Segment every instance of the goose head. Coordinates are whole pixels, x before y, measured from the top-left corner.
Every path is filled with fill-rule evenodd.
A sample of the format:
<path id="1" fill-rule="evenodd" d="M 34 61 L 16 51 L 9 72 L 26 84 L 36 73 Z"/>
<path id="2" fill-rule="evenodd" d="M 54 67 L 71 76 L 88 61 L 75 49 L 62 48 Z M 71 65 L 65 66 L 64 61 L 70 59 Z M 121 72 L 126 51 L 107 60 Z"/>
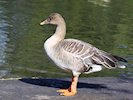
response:
<path id="1" fill-rule="evenodd" d="M 58 13 L 52 13 L 48 18 L 40 23 L 40 25 L 49 24 L 57 25 L 57 26 L 61 24 L 65 23 L 63 17 Z"/>

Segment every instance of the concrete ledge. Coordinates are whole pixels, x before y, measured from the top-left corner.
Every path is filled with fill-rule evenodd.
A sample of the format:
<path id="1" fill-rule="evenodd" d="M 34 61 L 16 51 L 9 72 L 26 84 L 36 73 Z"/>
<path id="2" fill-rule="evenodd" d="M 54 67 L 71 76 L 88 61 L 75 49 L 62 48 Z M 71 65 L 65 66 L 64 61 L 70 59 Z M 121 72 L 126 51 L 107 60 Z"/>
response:
<path id="1" fill-rule="evenodd" d="M 40 79 L 14 79 L 0 80 L 0 100 L 133 100 L 133 77 L 122 78 L 104 77 L 97 77 L 95 78 L 81 78 L 79 79 L 78 88 L 78 93 L 76 96 L 70 97 L 59 96 L 58 92 L 57 94 L 56 91 L 57 89 L 62 88 L 67 88 L 70 84 L 70 80 L 72 80 L 67 78 L 63 79 L 62 78 L 56 79 L 46 79 L 48 78 Z"/>

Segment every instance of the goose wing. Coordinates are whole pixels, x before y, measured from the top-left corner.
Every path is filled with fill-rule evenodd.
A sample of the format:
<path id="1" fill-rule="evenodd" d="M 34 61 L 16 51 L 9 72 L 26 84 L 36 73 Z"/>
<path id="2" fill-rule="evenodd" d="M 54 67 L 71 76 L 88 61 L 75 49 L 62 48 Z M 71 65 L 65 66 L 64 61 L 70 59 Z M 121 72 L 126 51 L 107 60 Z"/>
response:
<path id="1" fill-rule="evenodd" d="M 69 53 L 69 54 L 82 60 L 85 66 L 91 66 L 92 64 L 101 65 L 105 67 L 110 69 L 116 67 L 116 65 L 118 61 L 114 56 L 101 50 L 100 50 L 97 48 L 88 43 L 86 43 L 82 41 L 74 39 L 65 39 L 65 40 L 61 42 L 61 46 L 65 52 Z"/>

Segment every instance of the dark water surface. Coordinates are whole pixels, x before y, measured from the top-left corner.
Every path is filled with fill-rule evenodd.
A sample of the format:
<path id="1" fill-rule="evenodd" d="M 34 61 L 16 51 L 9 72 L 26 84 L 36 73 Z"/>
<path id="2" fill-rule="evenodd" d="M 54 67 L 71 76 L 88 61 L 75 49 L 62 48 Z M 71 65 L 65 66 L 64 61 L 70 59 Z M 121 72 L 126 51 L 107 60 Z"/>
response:
<path id="1" fill-rule="evenodd" d="M 55 30 L 55 26 L 49 25 L 43 26 L 43 27 L 38 24 L 44 19 L 51 13 L 56 12 L 62 14 L 66 21 L 67 25 L 67 33 L 66 38 L 76 38 L 90 43 L 101 49 L 119 56 L 126 58 L 129 62 L 126 69 L 107 70 L 84 76 L 120 76 L 126 75 L 128 76 L 133 75 L 133 0 L 0 0 L 0 78 L 5 77 L 62 77 L 71 76 L 60 69 L 59 69 L 49 60 L 44 52 L 43 48 L 43 44 L 45 40 L 53 34 Z"/>

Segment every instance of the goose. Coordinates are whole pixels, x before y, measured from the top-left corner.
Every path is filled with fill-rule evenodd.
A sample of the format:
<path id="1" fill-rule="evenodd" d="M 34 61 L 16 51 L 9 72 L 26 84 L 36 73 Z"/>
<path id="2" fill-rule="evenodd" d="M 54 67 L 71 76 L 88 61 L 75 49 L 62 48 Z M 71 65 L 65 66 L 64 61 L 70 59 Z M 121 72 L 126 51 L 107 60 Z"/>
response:
<path id="1" fill-rule="evenodd" d="M 56 65 L 60 68 L 68 72 L 71 72 L 72 74 L 72 81 L 70 87 L 67 89 L 62 89 L 56 90 L 63 96 L 74 96 L 77 92 L 77 87 L 78 79 L 80 74 L 89 74 L 95 72 L 101 71 L 101 70 L 106 68 L 111 69 L 118 67 L 120 68 L 124 68 L 126 67 L 123 63 L 121 64 L 120 62 L 127 62 L 124 58 L 113 55 L 97 48 L 90 44 L 80 40 L 76 39 L 65 39 L 66 29 L 66 24 L 64 18 L 58 13 L 52 13 L 47 19 L 42 21 L 40 24 L 41 25 L 48 24 L 57 25 L 55 33 L 49 38 L 45 41 L 44 46 L 44 48 L 47 54 Z"/>

